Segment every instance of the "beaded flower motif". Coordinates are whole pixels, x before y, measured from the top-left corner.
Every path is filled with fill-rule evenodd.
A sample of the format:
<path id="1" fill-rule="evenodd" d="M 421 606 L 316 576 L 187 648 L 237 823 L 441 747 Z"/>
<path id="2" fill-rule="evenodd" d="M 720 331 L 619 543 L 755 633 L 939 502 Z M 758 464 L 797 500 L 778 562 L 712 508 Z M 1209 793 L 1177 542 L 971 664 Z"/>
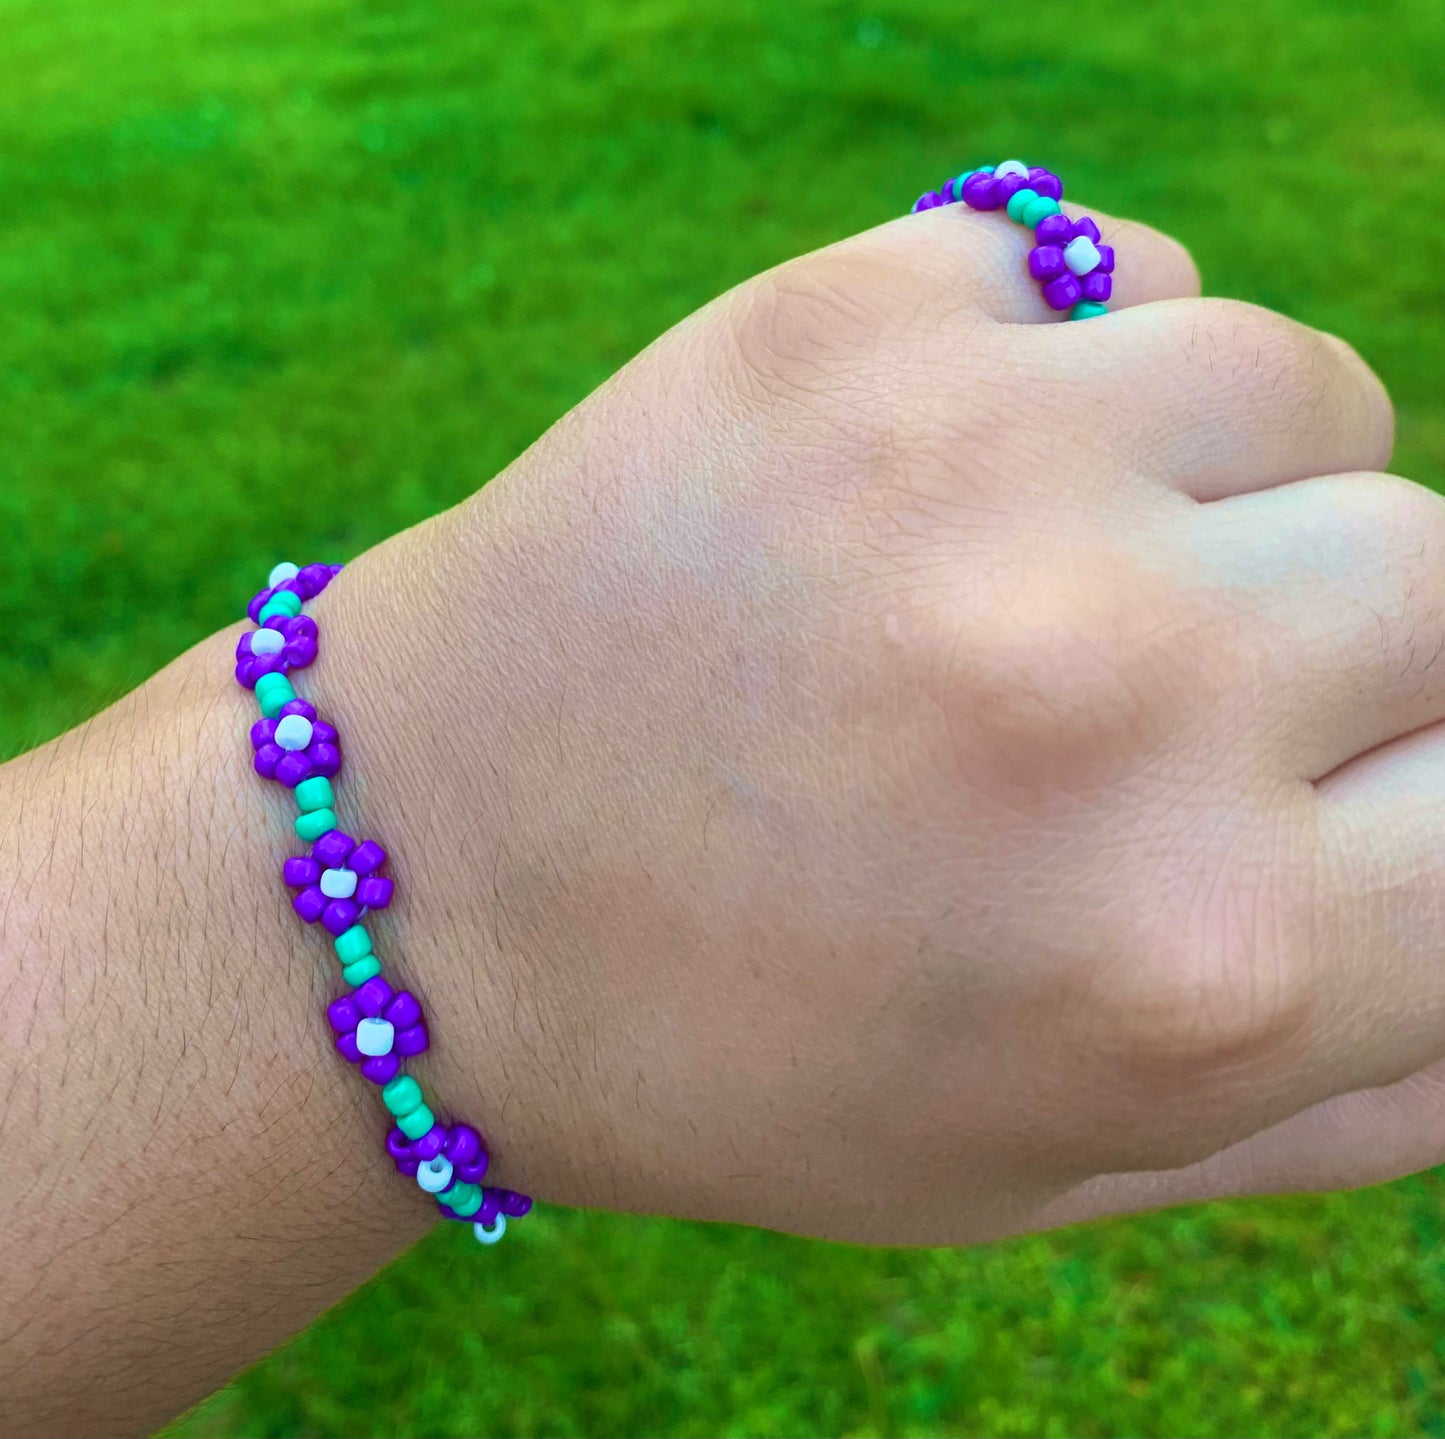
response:
<path id="1" fill-rule="evenodd" d="M 338 732 L 334 726 L 318 718 L 316 710 L 307 700 L 295 699 L 285 703 L 274 718 L 263 718 L 253 723 L 250 734 L 253 751 L 253 769 L 263 777 L 275 779 L 291 790 L 314 776 L 332 777 L 339 771 L 342 763 Z"/>
<path id="2" fill-rule="evenodd" d="M 364 1078 L 377 1085 L 387 1085 L 399 1072 L 401 1060 L 425 1052 L 430 1044 L 421 1004 L 409 990 L 396 991 L 378 974 L 327 1005 L 327 1018 L 336 1036 L 335 1047 L 349 1062 L 359 1065 Z"/>
<path id="3" fill-rule="evenodd" d="M 356 923 L 363 911 L 388 908 L 395 893 L 394 881 L 377 873 L 387 861 L 386 851 L 375 840 L 357 841 L 340 829 L 331 829 L 315 840 L 309 855 L 289 857 L 282 866 L 283 883 L 299 891 L 292 901 L 294 910 L 308 923 L 320 921 L 332 936 L 339 936 Z"/>
<path id="4" fill-rule="evenodd" d="M 266 673 L 285 673 L 290 670 L 308 667 L 317 658 L 319 629 L 315 620 L 304 614 L 291 615 L 279 614 L 272 616 L 258 629 L 244 633 L 237 642 L 235 677 L 245 688 L 254 690 L 257 680 Z"/>
<path id="5" fill-rule="evenodd" d="M 1043 218 L 1035 228 L 1035 246 L 1028 255 L 1029 273 L 1042 284 L 1042 295 L 1054 310 L 1068 310 L 1081 301 L 1102 304 L 1110 299 L 1115 258 L 1113 247 L 1100 243 L 1100 232 L 1094 221 L 1087 216 L 1072 222 L 1062 213 Z"/>

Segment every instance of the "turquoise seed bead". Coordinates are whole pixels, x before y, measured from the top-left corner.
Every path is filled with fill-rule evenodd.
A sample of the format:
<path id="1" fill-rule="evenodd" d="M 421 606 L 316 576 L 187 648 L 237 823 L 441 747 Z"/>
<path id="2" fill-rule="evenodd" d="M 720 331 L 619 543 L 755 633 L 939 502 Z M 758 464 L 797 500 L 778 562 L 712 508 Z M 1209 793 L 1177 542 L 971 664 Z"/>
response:
<path id="1" fill-rule="evenodd" d="M 275 718 L 283 706 L 296 698 L 294 690 L 289 680 L 281 675 L 267 675 L 257 684 L 256 695 L 261 712 L 265 718 Z M 263 685 L 264 680 L 275 680 L 274 684 Z"/>
<path id="2" fill-rule="evenodd" d="M 310 811 L 334 808 L 334 792 L 329 779 L 323 775 L 315 775 L 295 787 L 294 794 L 297 804 L 302 811 Z"/>
<path id="3" fill-rule="evenodd" d="M 416 1140 L 432 1129 L 436 1122 L 433 1112 L 423 1103 L 409 1113 L 397 1117 L 397 1126 L 409 1140 Z"/>
<path id="4" fill-rule="evenodd" d="M 443 1193 L 437 1196 L 438 1200 L 445 1204 L 462 1217 L 469 1217 L 481 1207 L 482 1195 L 479 1187 L 459 1180 Z"/>
<path id="5" fill-rule="evenodd" d="M 337 828 L 337 820 L 334 811 L 328 808 L 305 812 L 295 820 L 295 831 L 302 840 L 309 842 L 316 840 L 329 831 Z"/>
<path id="6" fill-rule="evenodd" d="M 402 1074 L 389 1082 L 382 1090 L 381 1098 L 388 1110 L 399 1119 L 404 1115 L 413 1112 L 419 1107 L 424 1107 L 422 1092 L 415 1078 Z"/>
<path id="7" fill-rule="evenodd" d="M 382 967 L 380 961 L 373 955 L 367 955 L 343 967 L 342 978 L 346 983 L 354 988 L 379 974 Z"/>
<path id="8" fill-rule="evenodd" d="M 343 965 L 351 964 L 372 953 L 372 941 L 368 931 L 360 923 L 350 927 L 334 940 L 334 945 L 338 958 Z"/>
<path id="9" fill-rule="evenodd" d="M 1069 320 L 1082 320 L 1107 314 L 1107 306 L 1101 303 L 1090 301 L 1079 301 L 1070 309 Z"/>
<path id="10" fill-rule="evenodd" d="M 1022 222 L 1030 229 L 1035 229 L 1044 218 L 1061 213 L 1059 204 L 1055 200 L 1041 196 L 1026 206 L 1023 212 Z"/>
<path id="11" fill-rule="evenodd" d="M 293 592 L 283 590 L 276 592 L 259 613 L 260 623 L 264 625 L 267 620 L 278 615 L 293 617 L 300 613 L 302 602 L 299 596 Z"/>
<path id="12" fill-rule="evenodd" d="M 1009 198 L 1006 208 L 1009 218 L 1019 223 L 1023 223 L 1024 212 L 1028 205 L 1041 198 L 1036 191 L 1026 187 L 1017 191 Z"/>

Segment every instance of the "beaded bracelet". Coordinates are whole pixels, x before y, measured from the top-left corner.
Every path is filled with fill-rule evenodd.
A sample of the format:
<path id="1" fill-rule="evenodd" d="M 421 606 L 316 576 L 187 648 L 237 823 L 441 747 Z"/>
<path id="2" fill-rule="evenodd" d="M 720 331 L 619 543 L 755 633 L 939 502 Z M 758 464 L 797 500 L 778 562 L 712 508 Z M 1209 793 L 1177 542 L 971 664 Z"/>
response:
<path id="1" fill-rule="evenodd" d="M 1009 217 L 1033 232 L 1036 242 L 1028 257 L 1029 274 L 1040 283 L 1044 299 L 1055 311 L 1068 311 L 1070 320 L 1088 319 L 1104 314 L 1111 294 L 1115 258 L 1112 246 L 1100 243 L 1101 234 L 1096 223 L 1087 216 L 1073 222 L 1061 213 L 1062 181 L 1050 171 L 1010 159 L 998 165 L 970 170 L 947 182 L 941 191 L 926 192 L 913 205 L 913 213 L 960 201 L 977 212 L 1004 208 Z"/>
<path id="2" fill-rule="evenodd" d="M 439 1123 L 415 1078 L 401 1072 L 402 1060 L 424 1053 L 430 1044 L 421 1004 L 407 989 L 394 990 L 385 978 L 363 918 L 391 904 L 395 881 L 380 874 L 389 857 L 376 840 L 357 841 L 338 826 L 332 781 L 342 766 L 339 732 L 297 694 L 287 674 L 310 666 L 318 656 L 319 626 L 302 608 L 324 590 L 342 566 L 279 564 L 272 569 L 266 587 L 249 602 L 248 616 L 259 627 L 242 635 L 236 647 L 235 677 L 258 701 L 262 717 L 250 730 L 255 772 L 292 790 L 299 809 L 295 833 L 310 845 L 309 853 L 284 860 L 282 879 L 296 893 L 291 905 L 307 924 L 319 923 L 331 934 L 347 992 L 330 1002 L 326 1012 L 337 1050 L 377 1087 L 394 1122 L 384 1144 L 397 1169 L 434 1197 L 444 1217 L 472 1222 L 474 1235 L 485 1245 L 498 1242 L 509 1220 L 527 1214 L 533 1201 L 516 1191 L 481 1186 L 490 1158 L 480 1132 L 466 1123 Z"/>

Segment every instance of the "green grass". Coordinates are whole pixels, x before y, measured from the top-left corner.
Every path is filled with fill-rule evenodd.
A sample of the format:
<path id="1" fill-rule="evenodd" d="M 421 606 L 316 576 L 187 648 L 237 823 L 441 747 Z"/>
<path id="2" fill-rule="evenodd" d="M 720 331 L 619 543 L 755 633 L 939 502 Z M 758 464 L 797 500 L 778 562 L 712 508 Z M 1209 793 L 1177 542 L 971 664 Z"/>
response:
<path id="1" fill-rule="evenodd" d="M 1438 0 L 1012 4 L 1005 0 L 880 0 L 872 5 L 741 0 L 205 0 L 0 0 L 0 622 L 0 752 L 12 753 L 82 718 L 232 615 L 289 534 L 295 554 L 347 556 L 471 491 L 648 339 L 732 280 L 905 208 L 919 190 L 976 159 L 1017 153 L 1050 161 L 1100 207 L 1152 219 L 1193 246 L 1213 290 L 1262 301 L 1346 334 L 1384 374 L 1400 406 L 1402 472 L 1445 481 L 1445 271 L 1441 241 L 1445 127 L 1439 93 L 1445 22 Z M 873 1252 L 676 1223 L 544 1211 L 499 1252 L 453 1264 L 465 1235 L 440 1231 L 338 1310 L 178 1425 L 175 1434 L 627 1433 L 1338 1434 L 1445 1434 L 1445 1231 L 1440 1177 L 1428 1176 L 1358 1196 L 1218 1206 L 964 1252 Z"/>

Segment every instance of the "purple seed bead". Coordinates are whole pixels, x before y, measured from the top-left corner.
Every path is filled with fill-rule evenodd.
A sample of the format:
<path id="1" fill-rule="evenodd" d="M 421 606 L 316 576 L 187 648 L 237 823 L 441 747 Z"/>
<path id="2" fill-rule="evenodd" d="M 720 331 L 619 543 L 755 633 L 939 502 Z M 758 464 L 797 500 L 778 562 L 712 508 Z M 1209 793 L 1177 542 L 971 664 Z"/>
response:
<path id="1" fill-rule="evenodd" d="M 293 908 L 302 919 L 309 924 L 317 921 L 323 914 L 328 902 L 327 898 L 318 886 L 309 886 L 296 895 L 292 902 Z"/>
<path id="2" fill-rule="evenodd" d="M 314 843 L 312 851 L 313 857 L 328 868 L 339 868 L 356 848 L 356 843 L 352 837 L 339 829 L 333 829 L 320 836 Z"/>
<path id="3" fill-rule="evenodd" d="M 448 1206 L 438 1201 L 437 1207 L 441 1215 L 446 1219 L 463 1221 L 465 1217 L 457 1213 Z"/>
<path id="4" fill-rule="evenodd" d="M 363 1056 L 359 1048 L 354 1030 L 338 1035 L 335 1041 L 335 1047 L 349 1062 L 354 1064 L 362 1062 Z"/>
<path id="5" fill-rule="evenodd" d="M 1067 310 L 1079 303 L 1079 296 L 1083 294 L 1083 289 L 1075 276 L 1065 273 L 1056 280 L 1051 280 L 1044 287 L 1044 298 L 1053 310 Z"/>
<path id="6" fill-rule="evenodd" d="M 313 598 L 324 590 L 330 582 L 332 574 L 329 566 L 316 563 L 303 566 L 296 577 L 297 584 L 303 596 L 308 599 Z"/>
<path id="7" fill-rule="evenodd" d="M 1097 248 L 1100 258 L 1095 273 L 1111 274 L 1115 266 L 1115 252 L 1112 246 L 1105 244 L 1098 244 Z"/>
<path id="8" fill-rule="evenodd" d="M 302 614 L 289 618 L 286 623 L 285 635 L 288 640 L 307 638 L 314 640 L 319 637 L 319 628 L 314 618 L 308 615 Z"/>
<path id="9" fill-rule="evenodd" d="M 429 1038 L 425 1025 L 417 1025 L 395 1032 L 392 1053 L 402 1057 L 414 1057 L 426 1051 L 429 1045 Z"/>
<path id="10" fill-rule="evenodd" d="M 256 594 L 249 603 L 247 607 L 248 616 L 254 624 L 260 624 L 260 612 L 270 598 L 273 592 L 271 588 L 266 588 Z"/>
<path id="11" fill-rule="evenodd" d="M 395 1160 L 404 1160 L 412 1157 L 410 1142 L 400 1128 L 393 1126 L 388 1132 L 385 1143 L 388 1154 Z"/>
<path id="12" fill-rule="evenodd" d="M 1008 199 L 1012 197 L 1017 191 L 1028 187 L 1028 180 L 1026 175 L 1015 174 L 1006 175 L 1000 179 L 995 178 L 996 192 L 1000 199 L 1000 203 L 1006 205 Z"/>
<path id="13" fill-rule="evenodd" d="M 317 642 L 312 639 L 302 639 L 290 640 L 280 653 L 288 665 L 294 668 L 306 668 L 315 662 L 319 652 Z"/>
<path id="14" fill-rule="evenodd" d="M 254 689 L 256 683 L 263 675 L 271 673 L 284 673 L 286 669 L 285 660 L 278 654 L 248 658 L 238 662 L 236 669 L 236 677 L 245 687 Z"/>
<path id="15" fill-rule="evenodd" d="M 473 1163 L 486 1151 L 480 1133 L 473 1127 L 465 1123 L 458 1123 L 450 1126 L 444 1147 L 445 1156 L 455 1165 Z"/>
<path id="16" fill-rule="evenodd" d="M 1097 244 L 1101 237 L 1100 232 L 1095 222 L 1090 218 L 1086 216 L 1080 218 L 1072 227 L 1072 231 L 1075 238 L 1082 236 Z"/>
<path id="17" fill-rule="evenodd" d="M 293 789 L 304 780 L 310 777 L 313 770 L 313 763 L 304 751 L 289 751 L 277 762 L 272 776 L 285 787 Z"/>
<path id="18" fill-rule="evenodd" d="M 400 1060 L 394 1052 L 383 1056 L 367 1057 L 361 1064 L 361 1072 L 364 1078 L 376 1085 L 383 1086 L 389 1083 L 400 1072 Z"/>
<path id="19" fill-rule="evenodd" d="M 443 1151 L 447 1133 L 445 1126 L 436 1123 L 429 1131 L 411 1143 L 411 1152 L 419 1161 L 426 1162 L 434 1158 Z"/>
<path id="20" fill-rule="evenodd" d="M 253 724 L 250 731 L 250 738 L 254 749 L 258 749 L 273 741 L 277 723 L 276 719 L 262 718 Z"/>
<path id="21" fill-rule="evenodd" d="M 339 936 L 355 923 L 360 913 L 360 907 L 349 899 L 334 899 L 327 904 L 322 914 L 322 925 L 334 936 Z"/>
<path id="22" fill-rule="evenodd" d="M 386 861 L 386 852 L 375 840 L 367 840 L 360 844 L 351 855 L 350 867 L 360 876 L 370 875 Z"/>
<path id="23" fill-rule="evenodd" d="M 409 991 L 404 990 L 397 993 L 385 1009 L 384 1017 L 398 1030 L 407 1029 L 421 1022 L 422 1018 L 422 1007 L 414 995 Z"/>
<path id="24" fill-rule="evenodd" d="M 1081 284 L 1082 297 L 1086 300 L 1101 303 L 1106 302 L 1110 299 L 1112 291 L 1112 280 L 1110 275 L 1096 270 L 1083 277 Z"/>
<path id="25" fill-rule="evenodd" d="M 420 1163 L 414 1158 L 395 1161 L 395 1167 L 398 1173 L 408 1177 L 415 1177 L 420 1167 Z"/>
<path id="26" fill-rule="evenodd" d="M 1067 216 L 1061 214 L 1047 217 L 1035 227 L 1035 238 L 1039 246 L 1062 246 L 1072 238 L 1073 227 Z"/>
<path id="27" fill-rule="evenodd" d="M 1000 203 L 997 184 L 991 175 L 984 171 L 970 176 L 965 180 L 962 190 L 963 201 L 972 209 L 978 211 L 990 211 L 998 208 Z"/>
<path id="28" fill-rule="evenodd" d="M 383 909 L 389 906 L 393 896 L 394 882 L 389 878 L 370 876 L 360 881 L 355 892 L 356 902 L 367 909 Z"/>
<path id="29" fill-rule="evenodd" d="M 354 1032 L 362 1016 L 350 995 L 343 995 L 331 1001 L 326 1010 L 328 1021 L 334 1031 L 338 1034 Z"/>
<path id="30" fill-rule="evenodd" d="M 499 1190 L 488 1187 L 482 1190 L 482 1204 L 473 1217 L 474 1221 L 486 1227 L 490 1227 L 494 1224 L 501 1209 L 501 1194 Z"/>
<path id="31" fill-rule="evenodd" d="M 951 178 L 945 184 L 938 193 L 944 205 L 955 203 L 959 197 L 956 192 L 956 180 Z"/>
<path id="32" fill-rule="evenodd" d="M 1033 189 L 1042 197 L 1058 201 L 1062 199 L 1063 187 L 1060 178 L 1043 167 L 1034 167 L 1029 171 L 1028 186 Z"/>
<path id="33" fill-rule="evenodd" d="M 362 1015 L 371 1018 L 380 1016 L 394 995 L 388 982 L 380 975 L 375 975 L 354 990 L 351 997 Z"/>
<path id="34" fill-rule="evenodd" d="M 532 1209 L 532 1200 L 527 1196 L 516 1191 L 508 1190 L 501 1190 L 501 1212 L 509 1218 L 522 1218 Z"/>
<path id="35" fill-rule="evenodd" d="M 342 762 L 340 751 L 333 744 L 313 742 L 306 752 L 311 760 L 314 773 L 330 778 L 339 772 Z"/>
<path id="36" fill-rule="evenodd" d="M 298 888 L 316 885 L 319 881 L 322 871 L 322 865 L 310 856 L 293 856 L 285 859 L 282 872 L 283 882 L 289 887 Z"/>
<path id="37" fill-rule="evenodd" d="M 484 1152 L 475 1161 L 468 1163 L 460 1163 L 454 1164 L 454 1177 L 468 1183 L 479 1184 L 483 1179 L 487 1171 L 490 1157 Z"/>
<path id="38" fill-rule="evenodd" d="M 912 208 L 912 212 L 916 213 L 938 207 L 943 203 L 941 195 L 935 191 L 930 191 L 920 196 Z"/>
<path id="39" fill-rule="evenodd" d="M 313 722 L 313 741 L 335 745 L 339 743 L 339 732 L 331 723 L 318 719 Z"/>
<path id="40" fill-rule="evenodd" d="M 1028 258 L 1029 272 L 1034 279 L 1041 282 L 1051 280 L 1064 272 L 1066 268 L 1062 249 L 1055 245 L 1039 245 L 1030 251 Z"/>
<path id="41" fill-rule="evenodd" d="M 297 698 L 285 704 L 278 712 L 278 718 L 294 714 L 298 714 L 310 721 L 315 722 L 317 715 L 314 706 L 309 702 L 303 699 Z"/>
<path id="42" fill-rule="evenodd" d="M 264 745 L 256 751 L 253 760 L 253 767 L 258 774 L 266 778 L 271 778 L 277 765 L 287 752 L 274 743 Z"/>

